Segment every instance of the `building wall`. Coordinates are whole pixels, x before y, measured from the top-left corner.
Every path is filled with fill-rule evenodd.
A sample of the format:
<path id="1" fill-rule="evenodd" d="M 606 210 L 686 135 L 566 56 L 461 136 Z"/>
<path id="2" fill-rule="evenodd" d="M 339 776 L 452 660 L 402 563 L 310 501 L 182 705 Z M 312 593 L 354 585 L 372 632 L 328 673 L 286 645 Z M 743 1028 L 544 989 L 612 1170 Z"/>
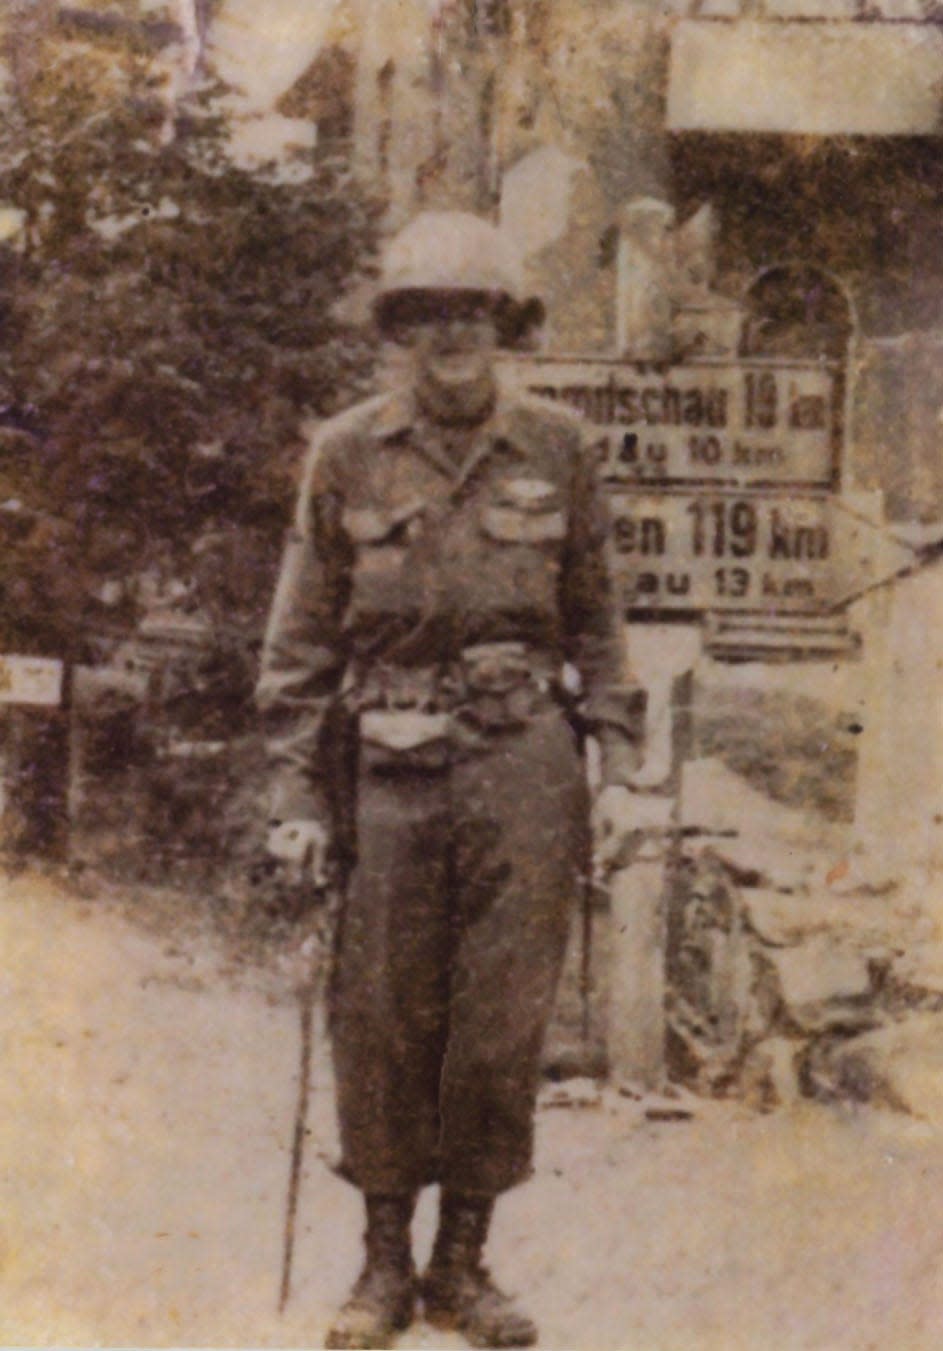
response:
<path id="1" fill-rule="evenodd" d="M 718 259 L 720 288 L 738 295 L 757 271 L 781 262 L 801 262 L 820 267 L 843 279 L 853 298 L 861 332 L 854 372 L 853 420 L 849 430 L 854 454 L 854 476 L 862 487 L 882 489 L 891 520 L 943 519 L 943 471 L 941 467 L 943 371 L 938 360 L 943 342 L 943 256 L 937 242 L 943 227 L 943 172 L 939 139 L 928 137 L 817 137 L 699 132 L 672 135 L 670 142 L 674 195 L 683 212 L 708 198 L 715 204 L 722 222 Z"/>

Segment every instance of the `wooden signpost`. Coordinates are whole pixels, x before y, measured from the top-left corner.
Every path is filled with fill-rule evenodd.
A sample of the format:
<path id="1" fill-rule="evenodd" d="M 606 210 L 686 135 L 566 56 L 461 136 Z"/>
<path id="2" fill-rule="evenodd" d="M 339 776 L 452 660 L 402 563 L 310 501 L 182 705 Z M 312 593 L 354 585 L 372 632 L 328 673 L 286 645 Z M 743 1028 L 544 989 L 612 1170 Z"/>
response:
<path id="1" fill-rule="evenodd" d="M 784 660 L 851 655 L 858 650 L 843 613 L 851 599 L 914 565 L 915 552 L 893 536 L 847 483 L 845 457 L 846 362 L 778 357 L 697 359 L 657 367 L 613 358 L 538 355 L 514 361 L 512 379 L 524 390 L 578 410 L 591 426 L 590 444 L 610 496 L 613 564 L 619 581 L 633 667 L 647 689 L 649 706 L 645 760 L 638 777 L 639 849 L 633 862 L 610 879 L 609 1056 L 615 1080 L 649 1090 L 661 1088 L 664 1078 L 665 915 L 678 859 L 682 762 L 689 752 L 691 672 L 702 653 L 721 660 Z"/>
<path id="2" fill-rule="evenodd" d="M 3 840 L 38 841 L 47 850 L 58 844 L 64 825 L 57 812 L 60 782 L 63 776 L 59 761 L 64 755 L 65 736 L 66 666 L 62 660 L 19 654 L 0 654 L 0 708 L 2 712 L 2 766 L 0 770 L 0 816 Z"/>
<path id="3" fill-rule="evenodd" d="M 655 369 L 612 359 L 536 357 L 515 363 L 515 379 L 530 392 L 575 408 L 593 425 L 592 447 L 611 498 L 613 556 L 629 622 L 670 618 L 699 622 L 708 614 L 752 616 L 753 620 L 833 616 L 839 628 L 841 608 L 855 595 L 914 562 L 914 552 L 863 511 L 856 495 L 846 488 L 844 468 L 844 371 L 841 363 L 772 358 L 732 360 L 702 359 Z M 783 638 L 794 649 L 796 635 L 785 632 Z"/>

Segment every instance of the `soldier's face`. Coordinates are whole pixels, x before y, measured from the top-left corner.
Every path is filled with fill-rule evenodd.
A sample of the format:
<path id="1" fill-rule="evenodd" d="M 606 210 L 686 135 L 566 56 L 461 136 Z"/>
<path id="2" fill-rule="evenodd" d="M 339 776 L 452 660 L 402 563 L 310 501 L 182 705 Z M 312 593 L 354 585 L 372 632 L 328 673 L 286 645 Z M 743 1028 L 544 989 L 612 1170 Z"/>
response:
<path id="1" fill-rule="evenodd" d="M 445 296 L 429 300 L 429 305 L 413 316 L 408 328 L 408 342 L 415 355 L 417 377 L 425 381 L 430 381 L 444 391 L 455 390 L 478 384 L 491 373 L 497 344 L 497 328 L 493 305 L 488 298 L 470 295 L 462 298 Z"/>

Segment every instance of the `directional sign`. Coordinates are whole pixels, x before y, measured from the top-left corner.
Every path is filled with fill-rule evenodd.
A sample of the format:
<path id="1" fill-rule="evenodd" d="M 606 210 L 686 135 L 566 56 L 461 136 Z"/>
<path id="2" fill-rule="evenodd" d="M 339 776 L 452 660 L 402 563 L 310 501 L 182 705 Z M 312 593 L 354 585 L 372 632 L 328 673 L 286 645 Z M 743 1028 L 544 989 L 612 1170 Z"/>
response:
<path id="1" fill-rule="evenodd" d="M 589 443 L 611 497 L 613 551 L 628 617 L 688 612 L 807 622 L 834 613 L 865 592 L 914 566 L 918 555 L 842 495 L 844 371 L 841 363 L 784 359 L 701 359 L 659 368 L 612 359 L 530 356 L 507 362 L 507 376 L 517 388 L 577 409 L 591 426 Z"/>
<path id="2" fill-rule="evenodd" d="M 825 614 L 914 562 L 914 552 L 891 538 L 884 529 L 829 494 L 773 497 L 757 493 L 614 493 L 612 499 L 612 546 L 628 614 L 674 611 L 726 611 L 804 615 Z"/>
<path id="3" fill-rule="evenodd" d="M 813 361 L 767 360 L 720 361 L 705 359 L 657 370 L 610 359 L 529 357 L 508 364 L 516 383 L 530 392 L 574 407 L 598 430 L 595 445 L 608 483 L 665 487 L 837 489 L 841 476 L 842 404 L 839 368 Z"/>
<path id="4" fill-rule="evenodd" d="M 910 572 L 923 563 L 921 551 L 905 540 L 896 538 L 883 524 L 875 522 L 851 503 L 836 497 L 833 501 L 833 528 L 835 532 L 837 564 L 833 574 L 833 604 L 835 609 L 847 605 L 874 588 Z"/>
<path id="5" fill-rule="evenodd" d="M 0 704 L 47 706 L 59 706 L 62 695 L 63 663 L 59 660 L 7 654 L 0 656 Z"/>

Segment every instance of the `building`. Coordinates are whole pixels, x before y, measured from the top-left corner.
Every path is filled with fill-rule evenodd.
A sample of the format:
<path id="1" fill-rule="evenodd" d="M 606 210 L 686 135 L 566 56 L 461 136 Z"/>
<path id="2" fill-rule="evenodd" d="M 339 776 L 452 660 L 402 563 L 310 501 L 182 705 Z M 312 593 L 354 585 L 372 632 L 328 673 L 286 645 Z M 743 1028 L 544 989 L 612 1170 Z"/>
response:
<path id="1" fill-rule="evenodd" d="M 255 26 L 282 55 L 283 85 L 257 95 L 290 126 L 315 124 L 320 154 L 345 156 L 363 182 L 387 200 L 390 229 L 421 206 L 464 206 L 498 215 L 526 249 L 533 287 L 547 295 L 551 323 L 544 340 L 556 351 L 615 352 L 621 339 L 617 298 L 625 257 L 625 206 L 640 198 L 669 202 L 682 223 L 709 202 L 716 222 L 712 282 L 715 292 L 741 302 L 758 274 L 785 266 L 814 269 L 846 289 L 855 340 L 854 481 L 884 493 L 891 520 L 928 522 L 943 517 L 943 388 L 938 357 L 943 346 L 943 254 L 935 245 L 943 220 L 943 170 L 938 153 L 943 79 L 943 32 L 930 0 L 890 0 L 865 6 L 857 0 L 699 0 L 670 9 L 638 0 L 517 0 L 402 0 L 394 7 L 371 0 L 286 1 L 263 10 L 239 0 L 22 0 L 4 9 L 7 94 L 63 80 L 89 108 L 126 91 L 144 69 L 166 139 L 173 135 L 175 111 L 227 21 L 250 47 Z M 828 328 L 830 299 L 807 273 L 805 321 Z"/>
<path id="2" fill-rule="evenodd" d="M 940 159 L 943 34 L 931 8 L 903 0 L 868 8 L 825 0 L 787 0 L 756 15 L 705 10 L 678 23 L 672 31 L 665 113 L 675 198 L 683 209 L 707 198 L 716 203 L 723 220 L 719 263 L 721 275 L 732 285 L 779 261 L 810 263 L 842 280 L 848 289 L 858 325 L 857 390 L 853 432 L 858 482 L 883 490 L 891 520 L 938 519 L 943 515 L 943 462 L 940 420 L 943 390 L 939 375 L 943 294 L 937 237 L 943 222 L 943 176 Z"/>
<path id="3" fill-rule="evenodd" d="M 322 148 L 347 154 L 362 179 L 388 197 L 391 225 L 421 206 L 458 205 L 498 213 L 527 249 L 533 285 L 547 293 L 552 323 L 547 340 L 557 350 L 610 352 L 616 348 L 618 239 L 624 205 L 639 197 L 671 202 L 682 222 L 710 202 L 717 225 L 714 288 L 740 300 L 759 273 L 787 265 L 834 278 L 850 300 L 846 324 L 855 334 L 854 479 L 858 486 L 883 490 L 892 520 L 929 520 L 943 517 L 943 385 L 938 374 L 943 306 L 943 255 L 934 243 L 943 222 L 943 175 L 939 155 L 943 33 L 931 7 L 909 0 L 862 6 L 855 0 L 777 0 L 758 7 L 735 0 L 705 0 L 673 13 L 649 4 L 602 0 L 590 7 L 564 0 L 498 5 L 461 0 L 405 0 L 392 11 L 366 0 L 339 0 L 317 59 L 282 100 L 280 110 L 317 120 Z M 804 321 L 825 334 L 833 320 L 831 287 L 809 283 Z"/>

